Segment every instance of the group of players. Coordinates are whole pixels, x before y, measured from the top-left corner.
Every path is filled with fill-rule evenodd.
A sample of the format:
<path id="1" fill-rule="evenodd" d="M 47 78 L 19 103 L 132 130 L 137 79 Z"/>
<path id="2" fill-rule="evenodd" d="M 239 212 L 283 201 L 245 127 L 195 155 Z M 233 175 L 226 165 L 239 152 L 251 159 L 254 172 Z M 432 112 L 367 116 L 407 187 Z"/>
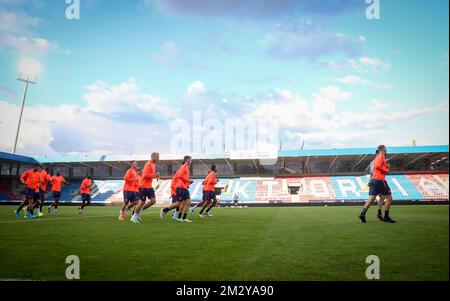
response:
<path id="1" fill-rule="evenodd" d="M 212 217 L 211 210 L 217 203 L 215 187 L 218 182 L 217 177 L 217 170 L 214 164 L 203 182 L 203 197 L 200 203 L 191 207 L 191 201 L 189 187 L 193 182 L 189 175 L 193 157 L 185 156 L 182 165 L 172 178 L 171 191 L 172 204 L 160 210 L 160 216 L 162 220 L 168 212 L 174 210 L 173 219 L 183 222 L 193 222 L 186 217 L 189 210 L 192 216 L 196 208 L 200 207 L 199 217 Z M 159 180 L 160 175 L 156 170 L 156 165 L 159 161 L 159 152 L 151 153 L 151 160 L 147 161 L 143 169 L 139 170 L 137 166 L 137 162 L 133 162 L 124 177 L 123 195 L 124 203 L 119 214 L 119 219 L 125 222 L 127 211 L 133 209 L 130 221 L 134 223 L 141 223 L 141 213 L 156 203 L 155 191 L 153 187 L 153 179 Z M 45 195 L 50 184 L 52 188 L 53 202 L 48 208 L 48 214 L 54 207 L 54 214 L 58 215 L 58 207 L 61 194 L 61 184 L 69 184 L 59 172 L 52 176 L 48 172 L 43 166 L 36 164 L 33 169 L 25 171 L 20 178 L 21 182 L 26 185 L 25 199 L 15 212 L 16 217 L 20 217 L 21 210 L 26 208 L 25 218 L 35 218 L 43 216 L 42 209 L 45 199 Z M 378 196 L 378 206 L 377 219 L 389 223 L 396 223 L 389 215 L 392 199 L 392 194 L 385 177 L 389 172 L 389 165 L 386 161 L 387 148 L 383 145 L 379 145 L 375 158 L 368 167 L 371 173 L 369 197 L 359 217 L 362 222 L 366 224 L 366 213 Z M 84 208 L 90 204 L 92 179 L 88 174 L 81 183 L 80 190 L 82 203 L 79 209 L 79 214 L 83 213 Z M 384 202 L 384 217 L 381 213 Z M 34 209 L 38 209 L 38 215 L 34 214 Z"/>
<path id="2" fill-rule="evenodd" d="M 218 181 L 216 177 L 217 171 L 216 166 L 212 165 L 208 174 L 203 183 L 203 200 L 198 204 L 191 207 L 189 187 L 193 182 L 189 175 L 193 157 L 185 156 L 182 165 L 172 178 L 171 191 L 172 204 L 165 208 L 161 209 L 160 215 L 161 219 L 170 211 L 174 210 L 173 218 L 182 222 L 193 222 L 186 217 L 189 210 L 192 216 L 196 208 L 200 207 L 199 217 L 212 217 L 211 210 L 217 203 L 215 187 Z M 137 162 L 133 162 L 130 168 L 125 172 L 123 191 L 124 202 L 119 214 L 119 219 L 125 222 L 127 211 L 134 209 L 130 221 L 134 223 L 141 223 L 141 213 L 156 203 L 155 191 L 153 187 L 153 180 L 160 180 L 160 175 L 156 170 L 156 165 L 159 161 L 159 153 L 151 153 L 151 160 L 147 161 L 143 169 L 139 171 Z M 50 185 L 54 202 L 48 207 L 48 214 L 54 207 L 54 214 L 58 215 L 58 207 L 61 196 L 61 185 L 70 183 L 58 172 L 53 177 L 49 174 L 47 169 L 37 163 L 33 168 L 24 172 L 20 178 L 21 182 L 26 186 L 25 198 L 15 213 L 16 217 L 20 217 L 21 209 L 26 210 L 24 218 L 35 218 L 43 216 L 42 208 Z M 91 204 L 91 189 L 93 184 L 91 176 L 87 175 L 81 183 L 79 191 L 82 203 L 78 209 L 79 215 L 83 213 L 85 207 Z M 33 213 L 37 208 L 38 214 Z"/>
<path id="3" fill-rule="evenodd" d="M 188 223 L 193 222 L 186 217 L 189 210 L 192 216 L 197 207 L 201 207 L 199 217 L 207 216 L 212 218 L 211 209 L 216 205 L 217 201 L 215 191 L 215 186 L 218 182 L 216 178 L 217 170 L 214 164 L 208 174 L 203 183 L 203 197 L 200 203 L 191 207 L 191 200 L 189 191 L 189 187 L 193 182 L 190 176 L 190 169 L 192 162 L 192 157 L 184 156 L 183 163 L 173 177 L 171 183 L 171 193 L 172 205 L 161 209 L 160 216 L 163 219 L 168 212 L 174 210 L 172 218 L 179 221 Z M 160 175 L 156 170 L 156 165 L 159 161 L 159 153 L 154 152 L 151 156 L 151 160 L 147 161 L 143 169 L 139 170 L 137 167 L 137 162 L 133 162 L 131 166 L 127 171 L 124 177 L 123 195 L 124 199 L 124 203 L 119 214 L 119 219 L 125 222 L 127 211 L 133 209 L 132 215 L 130 221 L 134 223 L 140 223 L 141 219 L 141 213 L 155 204 L 156 202 L 155 192 L 153 184 L 154 179 L 159 180 Z"/>
<path id="4" fill-rule="evenodd" d="M 24 216 L 26 218 L 35 218 L 43 216 L 42 209 L 44 204 L 46 192 L 50 184 L 52 188 L 53 202 L 47 209 L 49 214 L 54 207 L 54 214 L 57 215 L 59 202 L 61 195 L 61 188 L 62 184 L 69 184 L 69 182 L 64 179 L 59 172 L 52 176 L 48 173 L 48 169 L 36 163 L 33 168 L 24 172 L 19 179 L 25 186 L 25 198 L 18 208 L 15 212 L 16 217 L 20 217 L 21 210 L 24 209 L 26 212 Z M 38 209 L 38 213 L 34 214 L 34 209 Z"/>

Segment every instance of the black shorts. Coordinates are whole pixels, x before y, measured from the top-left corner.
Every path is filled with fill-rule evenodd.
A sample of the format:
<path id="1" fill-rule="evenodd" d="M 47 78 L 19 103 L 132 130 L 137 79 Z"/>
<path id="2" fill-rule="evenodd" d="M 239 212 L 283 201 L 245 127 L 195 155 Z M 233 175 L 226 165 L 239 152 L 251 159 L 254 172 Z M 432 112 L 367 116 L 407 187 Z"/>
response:
<path id="1" fill-rule="evenodd" d="M 177 194 L 171 196 L 172 200 L 172 204 L 176 203 L 180 200 L 178 200 Z"/>
<path id="2" fill-rule="evenodd" d="M 216 196 L 216 195 L 214 191 L 204 191 L 204 195 L 203 200 L 209 201 L 211 200 L 215 200 Z"/>
<path id="3" fill-rule="evenodd" d="M 138 200 L 138 196 L 137 192 L 133 191 L 123 191 L 124 198 L 124 202 L 126 203 L 139 201 Z"/>
<path id="4" fill-rule="evenodd" d="M 177 188 L 177 197 L 179 201 L 191 200 L 190 199 L 190 193 L 188 189 L 182 188 Z"/>
<path id="5" fill-rule="evenodd" d="M 88 204 L 91 200 L 91 195 L 89 194 L 81 194 L 81 198 L 83 202 L 88 202 Z"/>
<path id="6" fill-rule="evenodd" d="M 53 197 L 54 199 L 57 198 L 59 199 L 61 196 L 61 192 L 57 191 L 53 191 Z"/>
<path id="7" fill-rule="evenodd" d="M 34 189 L 28 188 L 26 190 L 26 195 L 27 199 L 33 199 L 33 201 L 36 201 L 40 199 L 40 193 L 35 191 Z"/>
<path id="8" fill-rule="evenodd" d="M 388 196 L 391 195 L 391 190 L 386 181 L 381 180 L 371 179 L 370 182 L 369 187 L 370 187 L 369 191 L 369 195 L 371 196 L 375 196 L 380 194 L 384 196 Z"/>
<path id="9" fill-rule="evenodd" d="M 155 192 L 153 188 L 141 188 L 140 191 L 140 198 L 142 199 L 146 198 L 151 199 L 155 199 Z"/>
<path id="10" fill-rule="evenodd" d="M 41 200 L 45 200 L 45 190 L 41 189 L 39 189 L 39 193 L 40 197 Z"/>

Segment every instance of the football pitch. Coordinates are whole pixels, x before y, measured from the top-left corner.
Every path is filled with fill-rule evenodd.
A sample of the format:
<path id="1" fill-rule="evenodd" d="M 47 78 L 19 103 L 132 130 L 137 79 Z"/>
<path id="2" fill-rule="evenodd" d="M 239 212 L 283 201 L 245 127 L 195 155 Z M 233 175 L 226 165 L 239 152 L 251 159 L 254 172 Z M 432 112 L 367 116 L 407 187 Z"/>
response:
<path id="1" fill-rule="evenodd" d="M 80 258 L 80 280 L 354 280 L 366 280 L 366 258 L 371 254 L 380 258 L 380 280 L 449 280 L 449 205 L 416 206 L 393 206 L 391 214 L 398 224 L 386 224 L 375 219 L 376 208 L 371 208 L 368 214 L 368 224 L 361 224 L 357 217 L 361 209 L 357 206 L 345 207 L 283 207 L 249 208 L 217 208 L 212 211 L 215 217 L 202 219 L 197 216 L 192 217 L 194 223 L 188 224 L 172 220 L 168 214 L 163 221 L 159 216 L 159 208 L 153 208 L 142 214 L 142 223 L 137 225 L 128 221 L 124 222 L 118 220 L 119 207 L 87 207 L 83 216 L 78 216 L 76 207 L 61 207 L 59 216 L 47 215 L 37 220 L 16 219 L 13 212 L 16 207 L 0 205 L 0 279 L 47 280 L 66 280 L 66 257 L 73 254 Z"/>

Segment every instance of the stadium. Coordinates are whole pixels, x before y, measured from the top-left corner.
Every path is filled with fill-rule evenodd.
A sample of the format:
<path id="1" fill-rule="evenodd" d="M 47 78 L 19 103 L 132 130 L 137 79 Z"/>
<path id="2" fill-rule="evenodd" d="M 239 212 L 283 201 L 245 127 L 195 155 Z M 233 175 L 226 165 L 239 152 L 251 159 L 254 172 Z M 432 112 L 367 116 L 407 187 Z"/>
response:
<path id="1" fill-rule="evenodd" d="M 195 157 L 191 169 L 191 173 L 194 180 L 190 187 L 191 200 L 198 202 L 202 199 L 202 182 L 212 164 L 216 164 L 220 178 L 216 188 L 222 205 L 230 204 L 233 200 L 233 195 L 237 194 L 242 205 L 272 205 L 279 204 L 290 205 L 337 204 L 350 204 L 365 202 L 368 197 L 368 182 L 370 177 L 364 171 L 373 159 L 376 148 L 364 148 L 362 149 L 336 149 L 279 151 L 277 163 L 270 165 L 261 165 L 259 158 L 238 160 L 231 160 L 230 155 Z M 94 186 L 92 193 L 92 203 L 100 205 L 122 204 L 123 200 L 123 176 L 133 161 L 138 161 L 138 166 L 143 167 L 149 156 L 103 156 L 96 158 L 63 157 L 31 158 L 1 153 L 1 170 L 2 182 L 1 201 L 8 203 L 22 199 L 19 190 L 20 183 L 19 178 L 24 171 L 32 168 L 33 163 L 40 163 L 49 168 L 50 173 L 55 174 L 58 170 L 71 184 L 63 186 L 61 202 L 69 204 L 80 204 L 78 189 L 85 174 L 93 174 Z M 391 163 L 392 173 L 386 178 L 393 191 L 393 197 L 396 202 L 406 203 L 419 202 L 448 202 L 448 146 L 422 146 L 418 147 L 391 147 L 387 159 Z M 161 180 L 155 183 L 157 204 L 169 203 L 171 198 L 170 191 L 171 177 L 182 163 L 182 155 L 163 155 L 157 169 L 161 176 Z M 46 198 L 51 201 L 51 192 Z"/>
<path id="2" fill-rule="evenodd" d="M 33 158 L 1 152 L 1 202 L 5 205 L 12 205 L 22 200 L 19 175 L 37 162 L 47 167 L 52 175 L 59 171 L 71 183 L 63 187 L 61 197 L 62 208 L 59 215 L 47 214 L 35 221 L 17 220 L 14 216 L 12 206 L 0 206 L 2 237 L 8 237 L 7 244 L 3 244 L 2 252 L 9 262 L 3 262 L 2 279 L 62 280 L 66 276 L 56 268 L 65 260 L 61 256 L 69 252 L 78 255 L 88 268 L 83 269 L 83 279 L 92 280 L 335 280 L 365 280 L 364 260 L 369 247 L 360 249 L 361 244 L 367 243 L 382 260 L 390 262 L 383 270 L 383 278 L 390 280 L 445 280 L 448 274 L 448 265 L 442 265 L 448 258 L 448 145 L 438 146 L 392 147 L 387 158 L 393 169 L 387 178 L 394 199 L 393 213 L 402 221 L 387 233 L 387 239 L 376 239 L 376 232 L 386 231 L 385 225 L 372 218 L 368 228 L 361 228 L 357 216 L 360 208 L 368 197 L 368 178 L 365 169 L 374 156 L 374 148 L 280 151 L 275 165 L 261 166 L 258 159 L 230 160 L 228 155 L 195 157 L 191 166 L 193 182 L 190 191 L 193 202 L 201 201 L 201 184 L 211 164 L 217 165 L 219 180 L 216 189 L 219 200 L 218 208 L 213 209 L 215 216 L 206 220 L 193 215 L 193 226 L 182 230 L 188 237 L 187 241 L 179 233 L 178 222 L 159 219 L 159 208 L 153 208 L 143 214 L 144 221 L 137 227 L 126 220 L 125 225 L 117 219 L 119 208 L 123 201 L 123 175 L 134 160 L 142 167 L 147 156 Z M 170 204 L 170 176 L 181 164 L 182 155 L 162 155 L 157 167 L 162 179 L 154 182 L 158 207 Z M 93 174 L 92 205 L 83 216 L 78 216 L 76 208 L 80 203 L 79 187 L 85 174 Z M 26 252 L 43 252 L 51 258 L 44 267 L 24 264 Z M 139 240 L 144 235 L 149 237 L 135 244 L 130 258 L 121 263 L 116 261 L 128 248 L 126 244 L 119 243 L 116 239 Z M 179 243 L 190 250 L 193 260 L 178 257 L 171 252 Z M 15 233 L 17 229 L 37 242 L 31 244 L 20 235 L 11 237 L 8 233 Z M 339 252 L 348 252 L 353 247 L 352 256 L 335 258 Z M 166 268 L 163 263 L 169 259 L 177 268 Z M 407 257 L 403 255 L 413 249 L 415 255 Z M 210 255 L 203 254 L 205 245 L 211 251 Z M 233 197 L 238 194 L 239 204 L 234 204 Z M 139 261 L 138 267 L 132 269 L 134 259 Z M 52 200 L 50 192 L 47 196 L 47 206 Z M 301 270 L 291 267 L 301 265 Z M 419 262 L 422 269 L 415 268 Z M 196 261 L 201 256 L 205 261 Z"/>
<path id="3" fill-rule="evenodd" d="M 286 293 L 304 297 L 303 287 L 311 286 L 315 298 L 322 292 L 341 292 L 361 298 L 370 293 L 381 298 L 391 297 L 385 288 L 412 294 L 421 288 L 417 280 L 437 285 L 422 292 L 437 294 L 438 285 L 449 282 L 449 1 L 445 0 L 140 0 L 118 1 L 94 0 L 0 0 L 0 284 L 20 294 L 23 290 L 62 297 L 77 291 L 87 295 L 84 288 L 92 283 L 97 292 L 123 293 L 127 299 L 139 291 L 147 298 L 157 292 L 169 296 L 211 297 L 264 294 L 284 301 Z M 359 284 L 364 290 L 361 294 L 352 289 Z"/>

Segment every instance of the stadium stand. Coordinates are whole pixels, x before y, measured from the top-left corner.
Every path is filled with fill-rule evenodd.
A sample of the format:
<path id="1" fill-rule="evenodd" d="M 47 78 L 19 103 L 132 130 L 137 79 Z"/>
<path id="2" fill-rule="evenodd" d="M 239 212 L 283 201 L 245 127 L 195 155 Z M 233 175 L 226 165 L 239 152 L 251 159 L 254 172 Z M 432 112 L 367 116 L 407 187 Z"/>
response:
<path id="1" fill-rule="evenodd" d="M 368 185 L 369 178 L 365 176 L 332 176 L 326 177 L 258 178 L 220 178 L 218 186 L 219 198 L 222 203 L 228 203 L 232 201 L 234 193 L 238 193 L 239 200 L 244 203 L 258 203 L 281 202 L 287 203 L 330 202 L 351 202 L 367 200 L 368 194 Z M 408 200 L 425 201 L 448 201 L 448 174 L 412 174 L 410 175 L 391 175 L 386 178 L 392 191 L 394 201 Z M 92 202 L 100 204 L 119 203 L 123 201 L 122 194 L 123 180 L 95 180 L 92 192 Z M 154 185 L 158 202 L 166 203 L 170 201 L 170 191 L 171 179 L 156 181 Z M 63 187 L 61 201 L 68 203 L 74 203 L 79 202 L 78 188 L 81 182 L 75 182 Z M 202 196 L 202 179 L 195 179 L 189 190 L 193 201 L 200 201 Z M 47 200 L 51 200 L 51 194 L 47 194 Z"/>
<path id="2" fill-rule="evenodd" d="M 286 203 L 352 203 L 367 200 L 369 175 L 364 175 L 364 170 L 374 156 L 374 148 L 349 149 L 301 150 L 287 151 L 279 151 L 279 159 L 271 166 L 262 166 L 258 159 L 231 159 L 225 154 L 213 155 L 201 157 L 194 155 L 192 174 L 194 181 L 190 187 L 191 199 L 199 202 L 202 197 L 202 182 L 211 163 L 217 164 L 219 171 L 219 182 L 215 189 L 221 203 L 230 203 L 236 193 L 241 203 L 253 204 Z M 387 176 L 387 181 L 392 190 L 394 201 L 419 201 L 424 202 L 433 201 L 448 202 L 449 187 L 448 170 L 448 146 L 425 146 L 421 147 L 390 147 L 388 159 L 393 167 L 393 173 Z M 64 157 L 40 158 L 39 161 L 49 167 L 51 172 L 60 171 L 71 184 L 63 186 L 61 202 L 77 203 L 81 200 L 78 191 L 83 176 L 87 173 L 93 174 L 94 184 L 92 191 L 92 202 L 98 204 L 114 204 L 123 202 L 122 178 L 131 161 L 138 160 L 138 165 L 143 166 L 148 156 L 130 156 L 98 157 Z M 32 158 L 4 153 L 0 153 L 1 176 L 0 187 L 0 203 L 21 199 L 18 176 L 38 160 Z M 180 167 L 182 155 L 161 155 L 161 162 L 157 165 L 163 179 L 154 183 L 158 203 L 168 203 L 170 199 L 170 176 Z M 258 174 L 241 175 L 244 166 Z M 47 193 L 47 200 L 51 200 L 51 193 Z"/>

